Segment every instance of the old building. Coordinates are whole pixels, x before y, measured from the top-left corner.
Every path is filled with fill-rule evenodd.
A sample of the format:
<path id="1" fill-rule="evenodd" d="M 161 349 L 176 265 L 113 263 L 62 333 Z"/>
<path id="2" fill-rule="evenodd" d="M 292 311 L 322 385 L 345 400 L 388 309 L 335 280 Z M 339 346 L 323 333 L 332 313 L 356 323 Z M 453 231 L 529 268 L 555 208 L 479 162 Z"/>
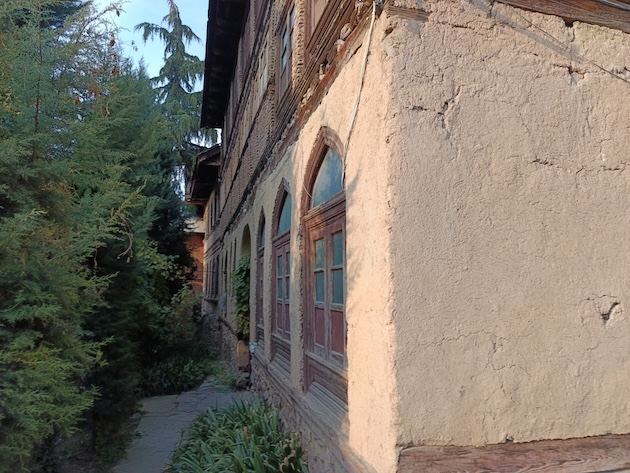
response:
<path id="1" fill-rule="evenodd" d="M 229 277 L 242 258 L 250 258 L 250 342 L 252 384 L 282 409 L 289 428 L 302 431 L 312 472 L 510 471 L 535 465 L 547 471 L 611 471 L 630 467 L 630 175 L 626 171 L 630 141 L 630 2 L 619 0 L 546 0 L 534 1 L 450 0 L 389 0 L 384 3 L 313 0 L 210 0 L 203 119 L 204 126 L 222 128 L 222 148 L 195 178 L 205 183 L 200 199 L 205 203 L 205 306 L 227 357 L 235 357 L 238 334 Z"/>

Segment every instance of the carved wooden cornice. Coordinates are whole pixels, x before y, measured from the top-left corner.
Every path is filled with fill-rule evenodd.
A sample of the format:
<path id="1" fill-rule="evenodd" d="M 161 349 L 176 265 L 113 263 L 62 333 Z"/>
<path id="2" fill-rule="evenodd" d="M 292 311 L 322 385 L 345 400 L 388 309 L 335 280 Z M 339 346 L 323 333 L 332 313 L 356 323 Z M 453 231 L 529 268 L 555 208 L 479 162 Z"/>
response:
<path id="1" fill-rule="evenodd" d="M 578 21 L 604 26 L 630 33 L 630 1 L 626 0 L 496 0 L 497 2 L 506 4 L 532 11 L 558 16 L 562 18 L 569 24 Z"/>

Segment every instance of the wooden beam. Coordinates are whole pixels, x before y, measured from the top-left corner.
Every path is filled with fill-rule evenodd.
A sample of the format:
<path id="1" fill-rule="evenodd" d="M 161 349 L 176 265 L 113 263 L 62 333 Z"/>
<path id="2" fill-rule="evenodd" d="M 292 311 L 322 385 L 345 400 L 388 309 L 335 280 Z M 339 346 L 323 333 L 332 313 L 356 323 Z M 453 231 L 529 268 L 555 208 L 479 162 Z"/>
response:
<path id="1" fill-rule="evenodd" d="M 609 0 L 605 1 L 593 0 L 497 0 L 498 2 L 510 5 L 524 9 L 558 16 L 564 19 L 568 22 L 579 21 L 608 27 L 630 33 L 630 9 L 623 8 L 626 6 L 630 8 L 630 4 L 621 0 Z"/>
<path id="2" fill-rule="evenodd" d="M 457 447 L 453 446 L 433 447 L 413 447 L 405 449 L 400 453 L 398 473 L 450 473 L 455 472 L 478 473 L 485 472 L 508 473 L 538 472 L 551 473 L 581 473 L 629 471 L 630 467 L 630 435 L 610 435 L 578 439 L 541 441 L 525 443 L 509 443 L 479 447 Z"/>

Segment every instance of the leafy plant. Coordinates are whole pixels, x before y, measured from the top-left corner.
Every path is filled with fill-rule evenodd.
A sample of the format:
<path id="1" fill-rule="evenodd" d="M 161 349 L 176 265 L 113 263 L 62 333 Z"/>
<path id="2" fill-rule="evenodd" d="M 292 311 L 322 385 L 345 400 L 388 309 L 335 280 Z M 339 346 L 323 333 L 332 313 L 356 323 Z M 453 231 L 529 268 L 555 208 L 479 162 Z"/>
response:
<path id="1" fill-rule="evenodd" d="M 211 360 L 202 358 L 194 358 L 186 356 L 173 356 L 144 370 L 142 387 L 144 396 L 149 396 L 175 394 L 192 389 L 200 385 L 212 371 Z"/>
<path id="2" fill-rule="evenodd" d="M 283 431 L 278 411 L 270 408 L 264 401 L 258 399 L 250 403 L 239 402 L 230 408 L 218 410 L 214 409 L 206 411 L 197 418 L 187 433 L 187 441 L 175 452 L 168 473 L 218 473 L 223 472 L 246 473 L 308 473 L 308 469 L 303 457 L 304 453 L 299 436 Z"/>
<path id="3" fill-rule="evenodd" d="M 231 276 L 231 279 L 236 312 L 236 326 L 238 338 L 242 340 L 249 340 L 250 301 L 250 258 L 246 257 L 241 260 Z"/>
<path id="4" fill-rule="evenodd" d="M 187 284 L 173 297 L 170 304 L 149 317 L 142 324 L 145 332 L 142 338 L 141 348 L 143 353 L 141 386 L 143 395 L 148 396 L 179 393 L 193 388 L 201 384 L 212 371 L 212 360 L 216 357 L 196 337 L 198 325 L 199 298 Z"/>

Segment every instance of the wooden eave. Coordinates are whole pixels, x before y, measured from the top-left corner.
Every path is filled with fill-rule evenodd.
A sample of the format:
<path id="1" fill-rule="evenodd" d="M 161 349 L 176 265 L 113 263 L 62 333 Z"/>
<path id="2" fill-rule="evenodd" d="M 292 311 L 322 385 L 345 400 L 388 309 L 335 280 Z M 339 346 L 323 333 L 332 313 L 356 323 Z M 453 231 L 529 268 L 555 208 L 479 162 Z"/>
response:
<path id="1" fill-rule="evenodd" d="M 532 11 L 558 16 L 562 18 L 569 24 L 578 21 L 608 27 L 630 33 L 630 0 L 496 0 L 499 2 Z"/>
<path id="2" fill-rule="evenodd" d="M 209 0 L 204 83 L 201 122 L 201 127 L 218 128 L 223 127 L 223 119 L 229 98 L 230 86 L 236 63 L 238 52 L 238 46 L 244 23 L 246 19 L 249 6 L 249 0 Z"/>
<path id="3" fill-rule="evenodd" d="M 197 155 L 195 164 L 191 177 L 186 180 L 185 199 L 187 203 L 199 205 L 204 205 L 208 200 L 212 191 L 218 183 L 218 178 L 220 166 L 221 145 L 217 144 Z"/>

